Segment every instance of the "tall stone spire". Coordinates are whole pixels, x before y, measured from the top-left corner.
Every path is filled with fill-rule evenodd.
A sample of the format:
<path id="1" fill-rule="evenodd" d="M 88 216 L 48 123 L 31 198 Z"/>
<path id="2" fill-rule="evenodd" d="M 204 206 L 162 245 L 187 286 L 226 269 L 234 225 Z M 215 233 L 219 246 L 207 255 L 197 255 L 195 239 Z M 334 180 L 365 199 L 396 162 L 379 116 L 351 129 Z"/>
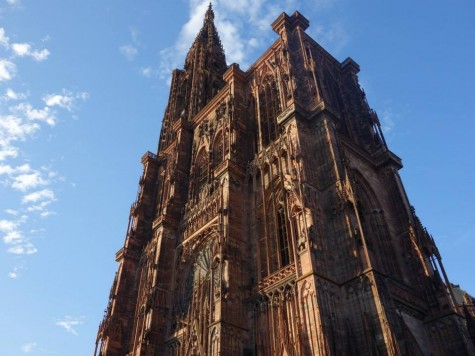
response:
<path id="1" fill-rule="evenodd" d="M 214 22 L 214 12 L 211 3 L 205 14 L 203 25 L 195 39 L 186 57 L 185 61 L 184 70 L 174 70 L 170 91 L 170 95 L 168 104 L 162 124 L 161 140 L 160 147 L 163 147 L 173 140 L 173 134 L 170 129 L 174 122 L 180 118 L 191 120 L 214 96 L 224 85 L 223 75 L 227 68 L 224 51 L 216 28 Z"/>
<path id="2" fill-rule="evenodd" d="M 222 77 L 227 68 L 224 51 L 216 28 L 214 22 L 214 13 L 211 2 L 205 16 L 204 23 L 187 55 L 185 62 L 185 70 L 188 76 L 192 77 L 191 99 L 189 113 L 193 116 L 215 95 L 224 84 Z"/>

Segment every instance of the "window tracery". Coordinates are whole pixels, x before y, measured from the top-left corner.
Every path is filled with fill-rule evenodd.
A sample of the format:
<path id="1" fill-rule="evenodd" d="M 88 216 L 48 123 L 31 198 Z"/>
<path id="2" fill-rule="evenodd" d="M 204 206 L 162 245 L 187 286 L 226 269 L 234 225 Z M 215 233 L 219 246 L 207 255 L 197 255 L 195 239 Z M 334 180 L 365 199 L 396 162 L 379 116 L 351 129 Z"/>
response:
<path id="1" fill-rule="evenodd" d="M 292 243 L 292 235 L 290 227 L 291 220 L 288 217 L 283 199 L 282 189 L 276 188 L 282 183 L 278 180 L 271 180 L 268 178 L 272 172 L 271 167 L 267 166 L 264 170 L 256 175 L 256 196 L 255 203 L 257 219 L 257 226 L 259 257 L 258 270 L 259 268 L 259 278 L 262 279 L 285 267 L 293 262 Z M 274 187 L 269 186 L 274 185 Z"/>
<path id="2" fill-rule="evenodd" d="M 205 149 L 201 149 L 196 157 L 194 168 L 194 175 L 193 180 L 194 184 L 193 195 L 196 200 L 200 193 L 206 185 L 208 178 L 208 167 L 209 163 L 208 156 Z"/>
<path id="3" fill-rule="evenodd" d="M 277 117 L 281 110 L 281 105 L 279 97 L 279 92 L 274 78 L 268 77 L 265 81 L 263 87 L 259 93 L 260 121 L 261 145 L 265 147 L 269 145 L 277 136 Z"/>
<path id="4" fill-rule="evenodd" d="M 220 131 L 216 136 L 213 147 L 213 159 L 212 168 L 215 169 L 224 159 L 224 147 L 223 136 Z"/>

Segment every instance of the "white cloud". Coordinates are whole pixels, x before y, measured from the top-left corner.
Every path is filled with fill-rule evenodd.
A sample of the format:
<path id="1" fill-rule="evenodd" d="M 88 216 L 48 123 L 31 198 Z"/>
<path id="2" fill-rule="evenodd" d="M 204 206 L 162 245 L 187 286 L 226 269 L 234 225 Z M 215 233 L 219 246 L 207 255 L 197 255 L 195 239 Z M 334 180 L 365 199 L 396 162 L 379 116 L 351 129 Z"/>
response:
<path id="1" fill-rule="evenodd" d="M 43 190 L 31 193 L 23 197 L 22 201 L 24 204 L 32 202 L 35 203 L 39 201 L 53 201 L 55 200 L 55 196 L 53 191 L 49 189 L 43 189 Z"/>
<path id="2" fill-rule="evenodd" d="M 12 270 L 7 274 L 9 278 L 14 279 L 16 279 L 20 277 L 21 276 L 21 272 L 26 269 L 23 263 L 18 263 L 18 264 L 14 266 Z"/>
<path id="3" fill-rule="evenodd" d="M 16 244 L 20 243 L 24 241 L 24 236 L 22 232 L 14 230 L 7 233 L 3 238 L 4 242 L 7 244 Z"/>
<path id="4" fill-rule="evenodd" d="M 129 28 L 132 40 L 133 43 L 137 45 L 141 45 L 140 44 L 139 38 L 140 32 L 136 27 L 131 27 Z"/>
<path id="5" fill-rule="evenodd" d="M 228 63 L 238 62 L 243 70 L 248 67 L 252 60 L 257 58 L 259 49 L 263 44 L 272 43 L 277 37 L 271 28 L 272 22 L 284 11 L 288 14 L 292 14 L 296 9 L 309 8 L 313 11 L 323 10 L 332 6 L 338 0 L 316 0 L 309 5 L 300 0 L 273 1 L 269 0 L 221 0 L 213 3 L 213 7 L 215 14 L 215 23 L 223 45 Z M 159 74 L 162 79 L 169 78 L 171 71 L 175 68 L 182 67 L 184 58 L 203 24 L 204 14 L 209 5 L 209 0 L 188 0 L 190 10 L 188 22 L 183 26 L 177 39 L 173 46 L 160 51 L 160 57 Z M 327 26 L 320 26 L 317 32 L 326 42 L 333 41 L 331 48 L 339 48 L 345 45 L 347 41 L 347 37 L 343 27 L 340 23 L 334 23 Z"/>
<path id="6" fill-rule="evenodd" d="M 119 48 L 120 53 L 129 61 L 133 61 L 134 60 L 138 53 L 138 51 L 134 46 L 130 45 L 124 45 Z"/>
<path id="7" fill-rule="evenodd" d="M 0 220 L 0 232 L 4 233 L 3 241 L 8 247 L 7 252 L 10 253 L 20 255 L 30 255 L 36 253 L 38 250 L 29 240 L 19 228 L 23 224 L 28 220 L 27 216 L 25 215 L 14 221 L 8 220 Z M 18 270 L 16 267 L 12 272 L 8 273 L 10 278 L 16 278 L 18 275 Z"/>
<path id="8" fill-rule="evenodd" d="M 46 200 L 48 201 L 43 201 L 38 204 L 30 206 L 27 209 L 28 212 L 37 212 L 39 213 L 41 217 L 47 217 L 55 214 L 54 212 L 47 210 L 47 207 L 55 200 Z"/>
<path id="9" fill-rule="evenodd" d="M 27 98 L 26 94 L 22 93 L 18 93 L 13 90 L 14 89 L 8 88 L 4 96 L 3 95 L 3 99 L 8 101 L 11 100 L 22 100 Z"/>
<path id="10" fill-rule="evenodd" d="M 35 171 L 28 174 L 21 174 L 17 176 L 13 177 L 12 188 L 16 190 L 23 191 L 23 192 L 37 187 L 46 185 L 50 182 L 46 179 L 44 179 L 39 171 Z"/>
<path id="11" fill-rule="evenodd" d="M 48 49 L 43 49 L 39 51 L 33 51 L 31 54 L 34 60 L 39 61 L 43 61 L 47 59 L 49 57 L 50 53 Z"/>
<path id="12" fill-rule="evenodd" d="M 228 63 L 238 62 L 243 69 L 250 64 L 250 59 L 254 58 L 254 52 L 260 43 L 267 41 L 272 36 L 276 37 L 271 30 L 270 25 L 283 10 L 294 10 L 299 2 L 295 0 L 287 0 L 284 5 L 268 0 L 222 0 L 212 5 L 215 12 L 215 23 L 223 45 Z M 181 67 L 183 59 L 191 46 L 203 23 L 204 15 L 209 5 L 209 0 L 189 0 L 190 8 L 189 20 L 182 28 L 174 46 L 161 51 L 160 76 L 164 78 L 168 78 L 172 70 L 177 67 Z M 249 23 L 254 27 L 255 31 L 249 31 Z M 254 37 L 257 30 L 259 34 L 259 41 Z"/>
<path id="13" fill-rule="evenodd" d="M 13 144 L 18 141 L 23 141 L 32 136 L 41 129 L 43 123 L 51 127 L 55 125 L 57 120 L 57 114 L 54 108 L 66 109 L 70 112 L 74 112 L 77 105 L 78 101 L 86 101 L 89 97 L 89 93 L 85 92 L 72 93 L 64 88 L 59 94 L 56 93 L 44 95 L 43 99 L 45 106 L 41 108 L 35 108 L 28 102 L 23 102 L 9 107 L 10 115 L 4 115 L 0 114 L 0 162 L 18 156 L 19 148 Z M 2 98 L 3 100 L 23 99 L 27 95 L 16 93 L 10 88 Z"/>
<path id="14" fill-rule="evenodd" d="M 41 51 L 36 50 L 32 50 L 32 48 L 30 44 L 26 43 L 12 43 L 11 48 L 13 52 L 16 56 L 23 57 L 28 56 L 32 57 L 35 61 L 43 61 L 47 59 L 50 53 L 49 50 L 45 49 L 39 50 Z"/>
<path id="15" fill-rule="evenodd" d="M 77 336 L 78 334 L 77 329 L 76 331 L 77 327 L 78 326 L 83 324 L 82 318 L 75 318 L 68 316 L 62 319 L 64 320 L 59 320 L 54 324 L 60 327 L 61 327 L 70 333 Z"/>
<path id="16" fill-rule="evenodd" d="M 151 67 L 145 67 L 140 70 L 141 75 L 147 78 L 150 78 L 157 74 L 157 71 Z"/>
<path id="17" fill-rule="evenodd" d="M 61 94 L 48 94 L 43 97 L 43 100 L 48 107 L 54 107 L 56 106 L 67 110 L 71 112 L 74 110 L 77 100 L 78 99 L 82 100 L 86 100 L 90 97 L 89 93 L 85 92 L 81 92 L 73 93 L 65 89 L 63 89 Z"/>
<path id="18" fill-rule="evenodd" d="M 18 223 L 14 221 L 8 220 L 0 220 L 0 232 L 7 233 L 8 233 L 16 229 L 18 225 Z"/>
<path id="19" fill-rule="evenodd" d="M 49 168 L 45 167 L 34 169 L 25 161 L 13 165 L 12 158 L 21 158 L 21 148 L 20 143 L 32 138 L 45 126 L 54 127 L 57 121 L 57 116 L 61 109 L 74 113 L 77 103 L 89 99 L 89 92 L 73 92 L 63 89 L 59 92 L 47 93 L 42 97 L 44 104 L 40 106 L 34 106 L 29 101 L 30 93 L 17 92 L 13 86 L 0 88 L 0 184 L 17 192 L 16 194 L 23 205 L 20 209 L 3 208 L 4 213 L 9 217 L 0 220 L 0 237 L 5 245 L 6 252 L 17 255 L 31 255 L 39 252 L 31 236 L 45 230 L 40 226 L 35 226 L 37 219 L 30 219 L 31 214 L 42 218 L 55 214 L 48 209 L 56 199 L 52 186 L 55 183 L 60 183 L 62 178 Z M 37 49 L 34 44 L 20 41 L 11 43 L 4 28 L 0 26 L 0 49 L 4 50 L 7 54 L 4 58 L 0 58 L 0 84 L 14 79 L 17 73 L 16 61 L 21 57 L 27 57 L 35 61 L 45 61 L 50 55 L 48 48 Z M 8 277 L 14 279 L 18 278 L 20 270 L 16 267 L 8 271 Z M 24 352 L 30 352 L 37 344 L 31 343 L 23 345 Z M 20 4 L 19 0 L 7 0 L 8 4 L 15 5 Z M 43 42 L 47 41 L 46 37 Z"/>
<path id="20" fill-rule="evenodd" d="M 44 99 L 45 102 L 47 106 L 58 106 L 62 108 L 64 108 L 68 110 L 71 110 L 73 102 L 73 97 L 66 95 L 57 94 L 53 94 L 51 95 L 47 95 Z"/>
<path id="21" fill-rule="evenodd" d="M 83 101 L 88 99 L 90 98 L 90 94 L 87 92 L 77 92 L 76 94 L 76 98 L 79 99 L 83 100 Z"/>
<path id="22" fill-rule="evenodd" d="M 46 123 L 50 126 L 54 126 L 56 122 L 56 118 L 54 114 L 49 107 L 45 107 L 40 109 L 33 108 L 30 103 L 24 102 L 10 108 L 10 111 L 15 114 L 23 117 L 29 120 L 34 121 L 34 120 L 41 121 Z"/>
<path id="23" fill-rule="evenodd" d="M 333 53 L 338 53 L 345 47 L 348 42 L 349 38 L 347 33 L 342 23 L 340 22 L 335 22 L 327 26 L 319 25 L 309 29 L 309 34 L 319 43 L 328 50 Z"/>
<path id="24" fill-rule="evenodd" d="M 1 165 L 0 163 L 0 175 L 5 174 L 12 175 L 10 174 L 21 173 L 26 173 L 31 171 L 31 166 L 30 168 L 29 164 L 23 164 L 23 165 L 12 168 L 10 165 Z"/>
<path id="25" fill-rule="evenodd" d="M 4 210 L 5 212 L 6 213 L 13 216 L 17 216 L 19 214 L 18 210 L 10 209 L 6 209 Z"/>
<path id="26" fill-rule="evenodd" d="M 16 147 L 10 146 L 4 146 L 0 144 L 0 161 L 4 161 L 6 159 L 11 157 L 12 158 L 16 157 L 18 154 L 18 150 Z"/>
<path id="27" fill-rule="evenodd" d="M 37 248 L 31 243 L 29 242 L 24 242 L 24 243 L 12 246 L 6 251 L 9 253 L 20 255 L 30 255 L 34 254 L 38 252 Z"/>
<path id="28" fill-rule="evenodd" d="M 5 48 L 9 48 L 9 38 L 6 36 L 4 28 L 0 27 L 0 45 L 1 45 Z"/>
<path id="29" fill-rule="evenodd" d="M 19 117 L 11 115 L 7 116 L 0 116 L 0 145 L 9 143 L 13 141 L 22 140 L 31 135 L 41 127 L 35 123 L 26 123 Z"/>
<path id="30" fill-rule="evenodd" d="M 30 342 L 21 346 L 22 351 L 25 353 L 29 353 L 35 349 L 37 345 L 37 343 L 35 342 Z M 12 0 L 6 0 L 9 1 L 14 1 Z"/>
<path id="31" fill-rule="evenodd" d="M 11 5 L 18 5 L 20 4 L 20 0 L 6 0 L 7 3 Z"/>
<path id="32" fill-rule="evenodd" d="M 10 80 L 15 76 L 16 72 L 16 65 L 12 62 L 5 59 L 0 59 L 0 82 L 2 81 L 6 81 Z"/>
<path id="33" fill-rule="evenodd" d="M 384 134 L 388 134 L 392 132 L 395 126 L 395 123 L 394 116 L 398 116 L 392 113 L 389 109 L 387 109 L 382 112 L 381 119 L 381 126 Z"/>
<path id="34" fill-rule="evenodd" d="M 30 45 L 26 43 L 13 43 L 11 47 L 15 55 L 22 57 L 27 55 L 30 53 L 31 49 L 31 45 Z"/>
<path id="35" fill-rule="evenodd" d="M 56 213 L 52 211 L 42 211 L 40 214 L 41 217 L 44 218 L 54 215 L 56 215 Z"/>

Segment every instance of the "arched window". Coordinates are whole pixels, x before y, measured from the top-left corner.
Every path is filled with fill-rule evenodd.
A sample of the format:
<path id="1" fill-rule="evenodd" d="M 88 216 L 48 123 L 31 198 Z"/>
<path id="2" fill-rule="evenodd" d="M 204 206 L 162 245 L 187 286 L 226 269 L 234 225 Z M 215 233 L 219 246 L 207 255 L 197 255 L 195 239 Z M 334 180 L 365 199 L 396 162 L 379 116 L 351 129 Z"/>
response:
<path id="1" fill-rule="evenodd" d="M 280 260 L 281 268 L 289 264 L 291 260 L 289 245 L 289 236 L 287 228 L 285 213 L 284 208 L 281 204 L 277 210 L 277 233 L 279 249 Z"/>
<path id="2" fill-rule="evenodd" d="M 358 200 L 356 204 L 356 208 L 362 227 L 366 245 L 374 267 L 389 275 L 396 279 L 401 277 L 397 259 L 394 253 L 394 247 L 384 214 L 376 195 L 370 185 L 362 175 L 358 171 L 353 171 L 353 174 L 356 179 L 356 189 Z"/>
<path id="3" fill-rule="evenodd" d="M 203 149 L 201 149 L 195 161 L 194 172 L 194 196 L 197 197 L 203 188 L 206 184 L 208 179 L 208 159 L 206 151 Z"/>
<path id="4" fill-rule="evenodd" d="M 261 142 L 264 147 L 268 146 L 270 142 L 276 139 L 277 135 L 277 117 L 281 110 L 278 90 L 274 79 L 268 78 L 265 83 L 264 86 L 259 95 L 260 116 L 261 136 Z"/>
<path id="5" fill-rule="evenodd" d="M 213 159 L 212 168 L 215 169 L 224 159 L 224 147 L 223 136 L 220 132 L 216 137 L 214 141 L 213 150 Z"/>
<path id="6" fill-rule="evenodd" d="M 256 241 L 258 261 L 258 278 L 261 280 L 289 265 L 294 261 L 294 246 L 293 241 L 296 241 L 295 231 L 297 231 L 294 219 L 289 212 L 285 203 L 286 198 L 279 175 L 273 176 L 274 172 L 280 169 L 277 160 L 267 163 L 256 172 L 253 183 L 254 194 L 255 194 L 254 204 L 255 213 L 253 223 L 257 237 Z"/>
<path id="7" fill-rule="evenodd" d="M 272 274 L 276 271 L 290 264 L 293 260 L 293 256 L 291 252 L 291 243 L 290 241 L 291 235 L 289 231 L 287 218 L 284 205 L 281 203 L 275 204 L 271 202 L 267 207 L 266 217 L 266 237 L 267 243 L 266 243 L 268 259 L 268 273 Z"/>

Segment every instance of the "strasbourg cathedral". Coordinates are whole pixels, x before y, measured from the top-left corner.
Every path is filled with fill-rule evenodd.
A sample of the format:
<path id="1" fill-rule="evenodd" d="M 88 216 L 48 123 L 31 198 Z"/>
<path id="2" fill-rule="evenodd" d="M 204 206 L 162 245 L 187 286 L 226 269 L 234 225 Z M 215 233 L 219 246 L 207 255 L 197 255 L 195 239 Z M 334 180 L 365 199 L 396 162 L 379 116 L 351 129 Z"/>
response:
<path id="1" fill-rule="evenodd" d="M 106 312 L 98 331 L 95 356 L 183 355 L 272 355 L 281 356 L 314 355 L 475 355 L 475 313 L 471 296 L 461 295 L 447 279 L 437 247 L 410 205 L 398 172 L 402 160 L 387 148 L 376 112 L 371 109 L 358 82 L 359 65 L 350 58 L 340 63 L 304 32 L 310 23 L 299 11 L 290 16 L 283 12 L 271 26 L 279 37 L 245 73 L 237 64 L 228 65 L 214 22 L 214 13 L 210 4 L 202 27 L 186 57 L 184 68 L 173 70 L 169 100 L 164 114 L 157 153 L 147 152 L 142 158 L 143 168 L 137 199 L 132 205 L 125 242 L 114 258 L 119 263 Z"/>

